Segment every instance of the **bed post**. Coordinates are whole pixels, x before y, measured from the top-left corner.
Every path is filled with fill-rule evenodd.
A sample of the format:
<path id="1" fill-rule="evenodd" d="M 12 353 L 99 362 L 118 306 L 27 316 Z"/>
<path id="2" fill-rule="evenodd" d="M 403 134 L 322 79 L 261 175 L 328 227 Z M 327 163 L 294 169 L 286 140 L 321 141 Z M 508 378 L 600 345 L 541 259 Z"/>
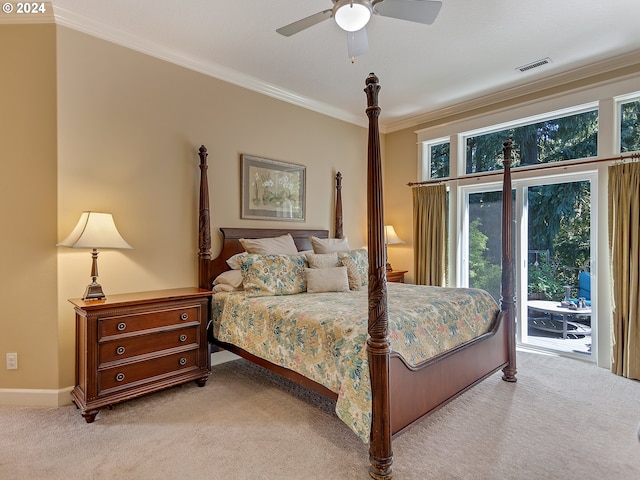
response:
<path id="1" fill-rule="evenodd" d="M 335 230 L 334 232 L 335 238 L 343 238 L 343 225 L 342 202 L 341 191 L 342 187 L 341 183 L 342 179 L 342 174 L 339 172 L 337 172 L 335 177 L 336 183 L 336 194 L 335 217 Z"/>
<path id="2" fill-rule="evenodd" d="M 368 106 L 366 112 L 369 119 L 368 152 L 368 188 L 367 192 L 369 277 L 368 294 L 368 331 L 367 348 L 370 372 L 372 397 L 372 419 L 369 454 L 370 464 L 370 476 L 375 479 L 391 479 L 393 456 L 391 441 L 390 405 L 389 388 L 390 344 L 388 338 L 388 321 L 386 276 L 383 229 L 384 222 L 381 161 L 378 119 L 381 110 L 378 104 L 378 94 L 380 87 L 377 78 L 372 72 L 365 81 Z"/>
<path id="3" fill-rule="evenodd" d="M 503 143 L 504 165 L 502 215 L 502 281 L 500 306 L 504 316 L 503 320 L 506 324 L 508 363 L 503 369 L 503 380 L 510 382 L 516 382 L 516 359 L 515 336 L 515 304 L 513 270 L 513 226 L 511 173 L 510 174 L 512 143 L 510 139 Z"/>
<path id="4" fill-rule="evenodd" d="M 198 258 L 198 287 L 210 290 L 212 286 L 210 282 L 209 270 L 211 257 L 211 238 L 210 223 L 209 200 L 207 170 L 207 158 L 208 154 L 204 144 L 199 148 L 200 166 L 201 173 L 200 178 L 199 201 L 199 228 L 198 245 L 199 249 Z"/>

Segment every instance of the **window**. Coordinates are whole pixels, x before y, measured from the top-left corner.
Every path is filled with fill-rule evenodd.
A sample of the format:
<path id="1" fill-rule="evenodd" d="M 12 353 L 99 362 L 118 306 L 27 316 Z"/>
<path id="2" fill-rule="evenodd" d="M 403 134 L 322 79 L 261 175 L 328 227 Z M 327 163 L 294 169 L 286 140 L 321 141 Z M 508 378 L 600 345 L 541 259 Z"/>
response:
<path id="1" fill-rule="evenodd" d="M 468 253 L 468 271 L 462 273 L 468 275 L 468 286 L 472 288 L 479 288 L 488 291 L 496 301 L 500 302 L 501 290 L 501 245 L 502 191 L 494 191 L 488 190 L 469 194 L 466 198 L 467 207 Z"/>
<path id="2" fill-rule="evenodd" d="M 421 146 L 418 173 L 421 179 L 456 177 L 457 181 L 448 183 L 450 205 L 449 218 L 449 286 L 483 287 L 498 298 L 501 273 L 499 209 L 501 198 L 498 176 L 482 174 L 493 171 L 501 174 L 503 142 L 510 138 L 513 143 L 514 168 L 513 187 L 515 247 L 517 337 L 518 342 L 580 358 L 601 359 L 609 346 L 605 333 L 610 327 L 606 316 L 601 326 L 597 308 L 589 315 L 577 316 L 580 332 L 556 342 L 558 335 L 553 322 L 546 326 L 547 314 L 539 315 L 529 302 L 541 301 L 560 303 L 566 294 L 576 296 L 581 272 L 591 271 L 592 301 L 598 303 L 598 287 L 609 286 L 606 274 L 598 277 L 599 258 L 607 254 L 607 245 L 600 240 L 598 205 L 606 203 L 606 194 L 598 190 L 600 168 L 583 163 L 565 168 L 517 169 L 526 166 L 585 159 L 602 160 L 627 152 L 640 152 L 640 91 L 626 93 L 613 84 L 594 89 L 588 101 L 583 90 L 564 96 L 560 102 L 550 98 L 540 103 L 519 105 L 503 113 L 498 111 L 430 126 L 416 132 Z M 620 92 L 619 96 L 611 96 L 612 91 Z M 598 135 L 602 141 L 598 152 Z M 606 219 L 606 209 L 600 216 Z M 546 110 L 548 105 L 558 105 Z"/>
<path id="3" fill-rule="evenodd" d="M 450 176 L 450 144 L 449 139 L 442 139 L 424 144 L 424 157 L 422 179 L 427 179 L 446 178 Z"/>
<path id="4" fill-rule="evenodd" d="M 513 126 L 500 130 L 466 137 L 466 174 L 502 169 L 502 154 L 503 142 L 508 138 L 512 138 L 514 158 L 512 167 L 524 166 L 597 156 L 598 111 L 593 109 L 588 111 L 518 126 Z"/>
<path id="5" fill-rule="evenodd" d="M 640 100 L 636 100 L 620 104 L 620 152 L 640 151 Z"/>

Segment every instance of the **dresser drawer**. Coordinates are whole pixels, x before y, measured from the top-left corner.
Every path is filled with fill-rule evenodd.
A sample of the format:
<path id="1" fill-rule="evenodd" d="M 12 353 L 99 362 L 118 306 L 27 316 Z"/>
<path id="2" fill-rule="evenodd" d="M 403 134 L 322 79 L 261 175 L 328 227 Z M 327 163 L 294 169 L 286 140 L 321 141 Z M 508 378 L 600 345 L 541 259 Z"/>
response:
<path id="1" fill-rule="evenodd" d="M 110 367 L 99 371 L 98 374 L 98 395 L 106 393 L 110 390 L 128 386 L 140 381 L 149 382 L 154 381 L 156 376 L 166 375 L 184 370 L 197 369 L 198 350 L 196 349 L 186 351 L 165 356 L 153 358 L 148 360 Z"/>
<path id="2" fill-rule="evenodd" d="M 145 334 L 122 338 L 105 342 L 99 344 L 99 353 L 98 364 L 101 365 L 108 362 L 113 362 L 123 360 L 137 356 L 192 344 L 198 344 L 199 340 L 198 335 L 199 331 L 197 326 L 180 328 L 152 334 Z"/>
<path id="3" fill-rule="evenodd" d="M 200 322 L 200 309 L 195 306 L 187 306 L 155 311 L 149 311 L 137 314 L 118 315 L 114 316 L 100 318 L 99 322 L 98 331 L 99 339 L 107 337 L 131 333 L 154 328 L 160 328 L 173 325 L 184 324 L 195 322 Z"/>

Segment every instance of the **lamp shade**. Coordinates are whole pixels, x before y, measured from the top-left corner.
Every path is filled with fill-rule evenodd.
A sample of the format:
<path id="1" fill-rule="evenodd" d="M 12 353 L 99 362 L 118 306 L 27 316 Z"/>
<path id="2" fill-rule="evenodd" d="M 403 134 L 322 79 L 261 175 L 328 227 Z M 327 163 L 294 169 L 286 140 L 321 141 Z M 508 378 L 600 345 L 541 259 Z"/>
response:
<path id="1" fill-rule="evenodd" d="M 74 248 L 80 248 L 103 249 L 107 248 L 120 249 L 129 249 L 133 248 L 122 238 L 115 225 L 112 215 L 108 213 L 85 211 L 82 214 L 77 224 L 68 237 L 56 245 Z"/>
<path id="2" fill-rule="evenodd" d="M 384 228 L 384 237 L 385 245 L 396 244 L 404 244 L 405 242 L 399 238 L 395 231 L 394 227 L 390 225 L 386 225 Z"/>
<path id="3" fill-rule="evenodd" d="M 333 14 L 335 20 L 339 27 L 348 32 L 352 32 L 360 30 L 366 26 L 371 17 L 372 13 L 371 7 L 369 1 L 359 0 L 340 0 L 335 3 Z"/>

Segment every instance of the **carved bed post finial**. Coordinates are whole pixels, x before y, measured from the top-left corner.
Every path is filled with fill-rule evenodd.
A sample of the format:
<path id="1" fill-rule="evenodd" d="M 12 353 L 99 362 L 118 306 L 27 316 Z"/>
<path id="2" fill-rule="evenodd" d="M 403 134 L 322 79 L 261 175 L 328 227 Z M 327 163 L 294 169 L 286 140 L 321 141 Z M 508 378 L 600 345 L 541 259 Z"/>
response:
<path id="1" fill-rule="evenodd" d="M 372 72 L 365 81 L 365 90 L 368 103 L 366 113 L 369 118 L 367 199 L 369 274 L 368 299 L 368 331 L 367 348 L 372 388 L 372 419 L 369 454 L 370 464 L 370 477 L 377 479 L 391 479 L 393 458 L 391 438 L 389 375 L 390 359 L 390 345 L 388 337 L 388 322 L 386 272 L 386 260 L 384 254 L 384 223 L 381 158 L 378 119 L 381 110 L 378 104 L 378 94 L 380 87 L 377 78 Z"/>
<path id="2" fill-rule="evenodd" d="M 200 288 L 210 289 L 213 287 L 209 283 L 209 270 L 211 255 L 211 239 L 210 222 L 209 199 L 207 171 L 208 170 L 207 161 L 207 150 L 203 144 L 199 149 L 200 165 L 199 165 L 201 172 L 200 179 L 199 202 L 199 227 L 198 246 L 199 250 L 198 255 L 198 283 Z"/>
<path id="3" fill-rule="evenodd" d="M 341 183 L 342 181 L 342 176 L 341 172 L 337 172 L 335 177 L 336 181 L 336 186 L 335 184 L 336 192 L 335 219 L 335 229 L 334 233 L 336 238 L 343 238 L 343 224 L 342 201 L 341 191 L 342 187 Z"/>
<path id="4" fill-rule="evenodd" d="M 508 346 L 508 363 L 503 369 L 503 380 L 510 382 L 516 382 L 516 374 L 515 321 L 515 304 L 513 270 L 513 222 L 511 174 L 510 170 L 512 157 L 512 142 L 509 138 L 503 143 L 504 165 L 502 216 L 502 281 L 500 306 L 504 316 L 503 321 L 506 321 L 506 326 Z"/>

